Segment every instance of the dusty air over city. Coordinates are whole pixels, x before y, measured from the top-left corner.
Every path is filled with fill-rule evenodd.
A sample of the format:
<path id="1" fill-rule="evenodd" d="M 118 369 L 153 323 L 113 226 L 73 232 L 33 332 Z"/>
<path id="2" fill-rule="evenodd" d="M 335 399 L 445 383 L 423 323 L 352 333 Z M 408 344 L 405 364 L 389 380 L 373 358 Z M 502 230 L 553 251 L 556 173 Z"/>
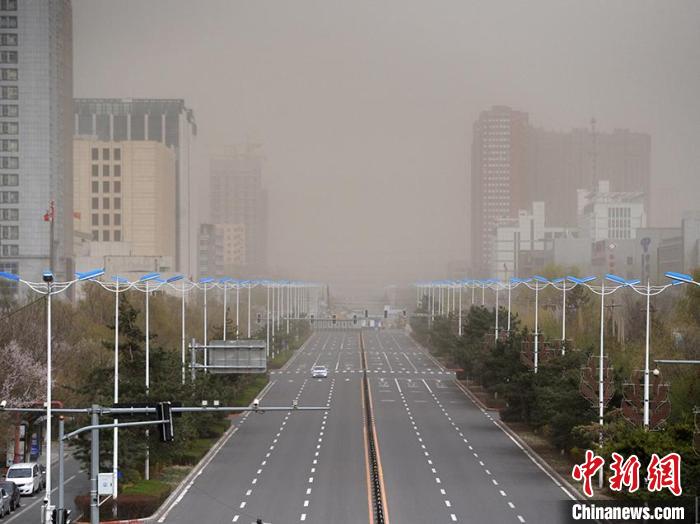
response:
<path id="1" fill-rule="evenodd" d="M 230 523 L 434 523 L 700 522 L 700 3 L 694 0 L 509 0 L 265 1 L 221 0 L 0 0 L 0 517 L 16 524 L 88 522 Z"/>

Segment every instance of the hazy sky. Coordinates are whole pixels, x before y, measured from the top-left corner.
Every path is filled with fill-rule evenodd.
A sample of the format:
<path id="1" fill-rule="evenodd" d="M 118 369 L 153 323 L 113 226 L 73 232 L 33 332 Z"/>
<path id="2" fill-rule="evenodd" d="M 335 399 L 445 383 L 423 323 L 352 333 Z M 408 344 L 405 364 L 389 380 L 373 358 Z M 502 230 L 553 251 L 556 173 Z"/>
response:
<path id="1" fill-rule="evenodd" d="M 468 183 L 472 124 L 480 111 L 498 103 L 526 111 L 535 126 L 561 130 L 585 126 L 594 115 L 602 132 L 623 127 L 652 134 L 652 188 L 656 225 L 677 225 L 681 210 L 700 207 L 700 1 L 524 1 L 306 0 L 282 1 L 186 0 L 74 0 L 75 95 L 81 97 L 147 97 L 184 98 L 199 123 L 197 185 L 206 197 L 208 149 L 253 138 L 265 143 L 265 181 L 270 193 L 271 215 L 270 248 L 272 265 L 293 275 L 335 281 L 349 271 L 360 282 L 384 282 L 445 275 L 447 260 L 468 256 Z"/>

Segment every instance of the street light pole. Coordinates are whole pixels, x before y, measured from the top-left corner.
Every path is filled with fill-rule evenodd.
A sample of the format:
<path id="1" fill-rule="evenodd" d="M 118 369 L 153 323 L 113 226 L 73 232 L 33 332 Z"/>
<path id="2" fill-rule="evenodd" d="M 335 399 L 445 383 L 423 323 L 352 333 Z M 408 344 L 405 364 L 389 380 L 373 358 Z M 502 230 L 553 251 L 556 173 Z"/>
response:
<path id="1" fill-rule="evenodd" d="M 507 282 L 508 296 L 508 311 L 507 326 L 507 330 L 510 337 L 511 325 L 511 299 L 512 281 Z"/>
<path id="2" fill-rule="evenodd" d="M 181 311 L 181 362 L 182 382 L 183 386 L 185 383 L 186 351 L 186 324 L 185 317 L 186 313 L 185 288 L 185 284 L 184 279 L 182 284 Z"/>
<path id="3" fill-rule="evenodd" d="M 227 340 L 227 285 L 227 281 L 224 281 L 223 305 L 223 341 Z"/>
<path id="4" fill-rule="evenodd" d="M 117 279 L 115 283 L 115 327 L 114 350 L 114 403 L 117 404 L 119 400 L 119 280 Z M 114 417 L 113 448 L 112 470 L 113 476 L 113 490 L 112 497 L 117 500 L 118 492 L 118 427 L 115 425 L 118 424 L 118 419 Z M 62 450 L 63 444 L 62 440 L 62 435 L 59 435 L 59 456 L 62 457 Z M 64 507 L 61 500 L 59 502 L 59 509 Z M 63 419 L 61 416 L 61 430 L 63 425 Z M 61 487 L 61 493 L 63 488 Z"/>
<path id="5" fill-rule="evenodd" d="M 650 319 L 650 305 L 651 289 L 649 279 L 647 283 L 646 304 L 646 323 L 645 346 L 645 358 L 644 381 L 644 404 L 643 419 L 644 429 L 648 431 L 650 423 L 650 390 L 649 392 L 650 384 Z"/>
<path id="6" fill-rule="evenodd" d="M 462 283 L 460 283 L 459 288 L 458 310 L 458 333 L 461 338 L 462 334 Z"/>
<path id="7" fill-rule="evenodd" d="M 270 351 L 270 324 L 269 320 L 270 314 L 270 289 L 269 284 L 266 287 L 266 313 L 265 317 L 266 325 L 266 345 L 267 357 L 269 357 Z"/>
<path id="8" fill-rule="evenodd" d="M 51 300 L 52 292 L 52 286 L 54 278 L 53 273 L 49 272 L 44 272 L 43 279 L 46 285 L 46 317 L 47 323 L 46 327 L 47 339 L 47 375 L 46 396 L 47 400 L 46 409 L 46 455 L 45 459 L 46 475 L 46 485 L 44 505 L 44 511 L 46 518 L 46 522 L 50 522 L 51 512 L 51 451 L 52 438 L 51 434 L 52 424 L 52 345 L 52 304 Z"/>
<path id="9" fill-rule="evenodd" d="M 247 338 L 250 339 L 251 337 L 251 290 L 252 286 L 251 282 L 248 282 L 248 292 L 247 317 Z"/>
<path id="10" fill-rule="evenodd" d="M 146 311 L 145 324 L 146 322 L 146 341 L 145 346 L 146 350 L 145 375 L 145 380 L 146 396 L 149 397 L 150 383 L 149 366 L 150 358 L 150 335 L 149 312 L 149 298 L 150 294 L 149 289 L 149 281 L 146 281 L 146 291 L 145 295 Z M 144 469 L 145 469 L 144 478 L 146 480 L 150 480 L 150 448 L 148 444 L 149 434 L 148 428 L 146 431 L 146 453 Z M 95 491 L 97 487 L 95 484 Z"/>
<path id="11" fill-rule="evenodd" d="M 539 281 L 535 279 L 535 322 L 534 345 L 534 373 L 538 373 L 539 347 L 539 320 L 538 316 L 539 302 Z"/>
<path id="12" fill-rule="evenodd" d="M 499 285 L 497 282 L 495 291 L 496 293 L 495 319 L 495 340 L 496 344 L 498 342 L 499 320 Z"/>
<path id="13" fill-rule="evenodd" d="M 240 338 L 239 337 L 240 332 L 239 311 L 240 286 L 240 282 L 237 282 L 236 285 L 236 339 Z"/>

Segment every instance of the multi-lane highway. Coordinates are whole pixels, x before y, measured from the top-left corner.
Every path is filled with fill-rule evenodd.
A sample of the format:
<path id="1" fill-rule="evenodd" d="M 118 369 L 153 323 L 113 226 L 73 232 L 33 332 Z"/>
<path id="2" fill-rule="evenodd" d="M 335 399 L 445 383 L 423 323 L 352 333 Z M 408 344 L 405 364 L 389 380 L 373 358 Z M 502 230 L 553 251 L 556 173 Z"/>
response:
<path id="1" fill-rule="evenodd" d="M 283 369 L 271 373 L 271 381 L 262 398 L 261 405 L 290 405 L 295 399 L 300 405 L 329 406 L 329 411 L 255 414 L 242 415 L 222 447 L 168 505 L 160 523 L 252 523 L 258 518 L 271 524 L 296 522 L 335 523 L 373 522 L 363 403 L 360 334 L 358 330 L 318 330 Z M 569 496 L 566 490 L 534 463 L 495 422 L 496 415 L 475 406 L 455 383 L 452 376 L 401 330 L 363 330 L 363 338 L 389 523 L 468 522 L 482 523 L 559 522 L 557 503 Z M 312 365 L 325 365 L 330 371 L 328 379 L 312 379 L 310 373 Z"/>

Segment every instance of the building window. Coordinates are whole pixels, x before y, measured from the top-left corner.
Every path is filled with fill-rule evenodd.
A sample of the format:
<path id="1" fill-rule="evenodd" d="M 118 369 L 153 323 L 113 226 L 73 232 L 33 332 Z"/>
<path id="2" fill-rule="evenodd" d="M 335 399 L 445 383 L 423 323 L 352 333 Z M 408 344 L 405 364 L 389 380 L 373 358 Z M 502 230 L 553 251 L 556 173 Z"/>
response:
<path id="1" fill-rule="evenodd" d="M 113 189 L 115 193 L 120 193 L 121 191 L 121 182 L 119 181 L 115 181 L 114 184 Z"/>
<path id="2" fill-rule="evenodd" d="M 0 122 L 0 134 L 11 135 L 17 135 L 18 133 L 19 126 L 18 122 Z"/>
<path id="3" fill-rule="evenodd" d="M 99 175 L 99 165 L 97 164 L 92 164 L 92 176 L 94 177 L 98 177 Z"/>
<path id="4" fill-rule="evenodd" d="M 117 197 L 115 198 L 114 199 L 114 209 L 121 209 L 121 198 Z"/>
<path id="5" fill-rule="evenodd" d="M 16 29 L 17 27 L 17 17 L 15 16 L 0 16 L 0 28 L 4 29 L 8 28 L 12 29 Z"/>
<path id="6" fill-rule="evenodd" d="M 104 230 L 102 233 L 102 240 L 107 242 L 110 241 L 110 231 L 108 230 Z"/>
<path id="7" fill-rule="evenodd" d="M 5 139 L 0 141 L 0 150 L 3 152 L 17 152 L 19 149 L 19 141 L 15 139 Z"/>
<path id="8" fill-rule="evenodd" d="M 0 209 L 0 220 L 5 221 L 19 221 L 19 210 L 12 208 Z"/>
<path id="9" fill-rule="evenodd" d="M 99 224 L 99 215 L 95 213 L 94 212 L 91 216 L 91 222 L 92 226 L 98 226 Z"/>
<path id="10" fill-rule="evenodd" d="M 99 239 L 99 231 L 97 230 L 92 230 L 92 240 L 94 241 L 98 241 Z"/>
<path id="11" fill-rule="evenodd" d="M 113 166 L 113 175 L 116 177 L 120 177 L 121 175 L 121 166 L 117 164 Z"/>
<path id="12" fill-rule="evenodd" d="M 14 157 L 8 156 L 6 157 L 0 157 L 0 167 L 7 169 L 19 169 L 19 157 Z"/>
<path id="13" fill-rule="evenodd" d="M 119 148 L 115 148 L 113 152 L 114 154 L 114 160 L 116 161 L 120 161 L 121 159 L 121 149 Z"/>
<path id="14" fill-rule="evenodd" d="M 116 226 L 120 226 L 121 224 L 121 214 L 115 214 L 114 217 L 114 225 Z"/>
<path id="15" fill-rule="evenodd" d="M 0 106 L 1 111 L 0 112 L 0 116 L 14 118 L 18 117 L 18 109 L 19 109 L 18 105 L 10 104 L 4 104 Z"/>
<path id="16" fill-rule="evenodd" d="M 2 86 L 0 89 L 0 97 L 5 100 L 18 100 L 18 88 L 15 86 Z"/>
<path id="17" fill-rule="evenodd" d="M 95 197 L 93 197 L 91 201 L 91 209 L 95 210 L 99 209 L 99 198 Z"/>
<path id="18" fill-rule="evenodd" d="M 110 167 L 108 164 L 104 164 L 106 165 L 103 165 L 103 176 L 107 177 L 110 176 Z"/>
<path id="19" fill-rule="evenodd" d="M 5 46 L 18 46 L 18 35 L 15 33 L 2 33 L 0 36 L 0 45 Z"/>
<path id="20" fill-rule="evenodd" d="M 3 240 L 19 240 L 19 226 L 3 226 L 0 228 L 1 236 Z"/>
<path id="21" fill-rule="evenodd" d="M 0 203 L 8 203 L 15 204 L 19 202 L 19 191 L 0 191 Z"/>
<path id="22" fill-rule="evenodd" d="M 18 55 L 17 51 L 11 51 L 0 51 L 0 63 L 5 64 L 18 64 Z"/>
<path id="23" fill-rule="evenodd" d="M 110 203 L 109 198 L 103 198 L 103 209 L 109 209 L 110 207 Z"/>
<path id="24" fill-rule="evenodd" d="M 3 174 L 1 175 L 0 176 L 0 185 L 3 186 L 18 186 L 18 175 L 16 174 Z"/>
<path id="25" fill-rule="evenodd" d="M 99 152 L 98 148 L 92 148 L 91 153 L 91 157 L 93 161 L 98 161 L 99 159 Z"/>
<path id="26" fill-rule="evenodd" d="M 119 230 L 115 230 L 114 233 L 114 241 L 116 242 L 120 242 L 121 240 L 121 231 Z"/>
<path id="27" fill-rule="evenodd" d="M 110 149 L 108 148 L 103 148 L 103 160 L 107 161 L 110 160 Z"/>
<path id="28" fill-rule="evenodd" d="M 19 246 L 14 244 L 4 244 L 2 247 L 2 252 L 3 256 L 19 256 Z"/>
<path id="29" fill-rule="evenodd" d="M 102 225 L 105 226 L 109 226 L 110 224 L 110 215 L 106 213 L 103 215 L 102 221 L 103 219 Z"/>
<path id="30" fill-rule="evenodd" d="M 98 193 L 99 191 L 99 182 L 95 181 L 93 181 L 92 184 L 92 193 Z"/>
<path id="31" fill-rule="evenodd" d="M 103 187 L 102 188 L 104 193 L 109 193 L 110 191 L 110 182 L 108 181 L 104 181 L 102 184 Z"/>
<path id="32" fill-rule="evenodd" d="M 17 0 L 0 0 L 0 10 L 5 11 L 17 11 Z"/>
<path id="33" fill-rule="evenodd" d="M 2 68 L 0 71 L 0 79 L 4 81 L 18 81 L 18 69 L 14 68 Z"/>

